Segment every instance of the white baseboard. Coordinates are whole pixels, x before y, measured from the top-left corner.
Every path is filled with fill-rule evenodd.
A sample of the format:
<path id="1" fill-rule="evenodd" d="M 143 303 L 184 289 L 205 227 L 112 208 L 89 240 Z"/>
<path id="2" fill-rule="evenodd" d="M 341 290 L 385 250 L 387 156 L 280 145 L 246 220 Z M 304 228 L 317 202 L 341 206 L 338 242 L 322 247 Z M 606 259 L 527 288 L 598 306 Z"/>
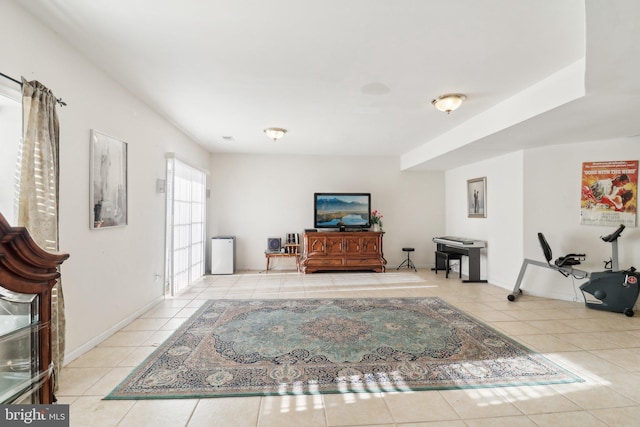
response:
<path id="1" fill-rule="evenodd" d="M 101 343 L 148 311 L 156 305 L 164 301 L 164 296 L 161 296 L 150 303 L 146 305 L 123 320 L 86 343 L 78 348 L 70 352 L 65 354 L 63 366 L 65 366 Z"/>

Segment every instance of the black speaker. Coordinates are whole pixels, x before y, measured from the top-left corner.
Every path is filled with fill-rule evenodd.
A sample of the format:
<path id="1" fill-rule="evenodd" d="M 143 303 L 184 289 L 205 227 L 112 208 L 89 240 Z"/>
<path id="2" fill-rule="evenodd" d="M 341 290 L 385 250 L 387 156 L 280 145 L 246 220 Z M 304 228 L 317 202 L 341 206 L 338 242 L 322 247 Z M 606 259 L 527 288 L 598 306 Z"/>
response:
<path id="1" fill-rule="evenodd" d="M 272 252 L 279 252 L 281 249 L 281 238 L 268 238 L 268 250 Z"/>

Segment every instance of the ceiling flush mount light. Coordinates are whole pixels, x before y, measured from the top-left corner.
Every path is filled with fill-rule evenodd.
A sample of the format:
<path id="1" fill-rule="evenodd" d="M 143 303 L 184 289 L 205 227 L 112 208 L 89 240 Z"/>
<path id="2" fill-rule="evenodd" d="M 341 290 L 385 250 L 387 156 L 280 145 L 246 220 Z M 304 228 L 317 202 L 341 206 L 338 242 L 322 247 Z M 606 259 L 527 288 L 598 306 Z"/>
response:
<path id="1" fill-rule="evenodd" d="M 448 114 L 453 111 L 460 107 L 463 102 L 466 98 L 466 96 L 462 94 L 447 94 L 438 97 L 432 101 L 432 104 L 439 110 Z"/>
<path id="2" fill-rule="evenodd" d="M 271 139 L 275 141 L 283 137 L 287 131 L 287 130 L 282 128 L 270 127 L 272 128 L 268 128 L 264 129 L 265 134 Z"/>

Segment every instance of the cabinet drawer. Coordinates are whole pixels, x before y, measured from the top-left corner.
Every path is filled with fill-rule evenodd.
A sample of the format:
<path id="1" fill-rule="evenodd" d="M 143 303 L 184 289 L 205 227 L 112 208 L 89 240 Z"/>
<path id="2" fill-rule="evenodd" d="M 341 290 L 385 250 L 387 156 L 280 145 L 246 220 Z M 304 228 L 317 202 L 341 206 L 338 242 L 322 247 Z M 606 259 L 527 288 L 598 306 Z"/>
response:
<path id="1" fill-rule="evenodd" d="M 381 263 L 379 259 L 380 258 L 347 258 L 345 261 L 345 265 L 380 265 Z"/>
<path id="2" fill-rule="evenodd" d="M 328 258 L 324 257 L 322 258 L 309 258 L 306 263 L 307 266 L 342 266 L 344 261 L 340 258 Z"/>

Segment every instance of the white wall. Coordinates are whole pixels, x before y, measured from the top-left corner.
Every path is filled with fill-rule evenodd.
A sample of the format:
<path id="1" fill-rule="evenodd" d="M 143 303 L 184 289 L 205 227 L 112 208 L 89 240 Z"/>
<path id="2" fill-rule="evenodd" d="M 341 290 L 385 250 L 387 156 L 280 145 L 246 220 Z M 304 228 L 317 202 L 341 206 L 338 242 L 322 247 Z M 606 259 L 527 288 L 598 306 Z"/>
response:
<path id="1" fill-rule="evenodd" d="M 165 152 L 175 152 L 188 162 L 203 169 L 208 169 L 209 154 L 143 104 L 12 2 L 0 2 L 0 51 L 2 55 L 2 72 L 18 79 L 23 75 L 29 80 L 39 80 L 69 105 L 58 109 L 61 133 L 60 144 L 60 250 L 71 254 L 62 267 L 63 288 L 66 299 L 67 361 L 93 346 L 124 322 L 163 296 L 162 278 L 154 276 L 164 272 L 164 195 L 155 193 L 156 179 L 165 177 Z M 128 142 L 129 225 L 123 228 L 90 230 L 89 173 L 89 134 L 93 128 Z"/>
<path id="2" fill-rule="evenodd" d="M 306 228 L 313 228 L 313 192 L 370 192 L 372 196 L 372 208 L 382 212 L 385 233 L 383 247 L 388 269 L 395 269 L 405 257 L 401 247 L 409 246 L 416 247 L 411 259 L 420 267 L 432 266 L 434 249 L 431 237 L 444 233 L 444 174 L 440 172 L 400 172 L 397 158 L 369 157 L 345 157 L 229 155 L 214 154 L 211 161 L 211 188 L 209 237 L 217 235 L 237 235 L 237 269 L 261 270 L 265 268 L 264 251 L 269 237 L 285 237 L 286 233 L 301 232 Z M 290 269 L 293 265 L 283 260 L 275 268 Z"/>
<path id="3" fill-rule="evenodd" d="M 599 237 L 614 231 L 617 227 L 580 225 L 580 204 L 582 163 L 595 161 L 636 160 L 640 158 L 640 137 L 537 148 L 525 152 L 524 207 L 524 257 L 545 261 L 537 238 L 537 232 L 543 232 L 556 258 L 569 253 L 583 252 L 587 254 L 587 259 L 578 267 L 590 271 L 602 271 L 604 266 L 603 261 L 611 257 L 611 244 L 603 242 Z M 556 272 L 539 268 L 531 268 L 526 274 L 522 288 L 532 294 L 568 300 L 584 301 L 578 288 L 583 281 L 566 279 Z M 627 227 L 618 242 L 620 268 L 626 268 L 632 265 L 640 269 L 640 228 Z"/>
<path id="4" fill-rule="evenodd" d="M 517 273 L 522 255 L 522 243 L 523 225 L 522 221 L 523 179 L 523 152 L 516 152 L 466 166 L 446 171 L 446 235 L 468 237 L 486 241 L 487 248 L 481 251 L 481 278 L 503 287 L 511 287 Z M 482 177 L 487 177 L 486 218 L 467 218 L 467 180 Z M 468 274 L 468 266 L 464 257 L 463 262 L 463 274 Z"/>

